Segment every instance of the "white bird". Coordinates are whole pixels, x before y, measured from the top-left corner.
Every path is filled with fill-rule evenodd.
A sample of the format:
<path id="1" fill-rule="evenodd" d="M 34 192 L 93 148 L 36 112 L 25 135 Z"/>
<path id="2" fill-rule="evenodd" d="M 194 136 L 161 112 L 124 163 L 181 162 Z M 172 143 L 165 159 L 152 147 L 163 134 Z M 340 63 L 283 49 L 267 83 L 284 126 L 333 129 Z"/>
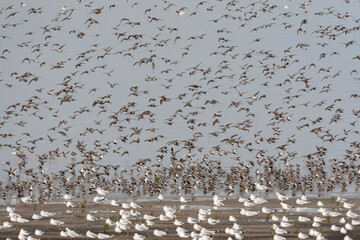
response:
<path id="1" fill-rule="evenodd" d="M 149 226 L 153 226 L 156 224 L 150 220 L 146 220 L 146 225 Z"/>
<path id="2" fill-rule="evenodd" d="M 199 214 L 206 215 L 210 215 L 211 213 L 211 209 L 199 209 Z"/>
<path id="3" fill-rule="evenodd" d="M 345 218 L 341 218 L 339 221 L 340 224 L 344 224 L 346 222 Z"/>
<path id="4" fill-rule="evenodd" d="M 20 230 L 19 234 L 24 235 L 30 235 L 30 232 L 27 231 L 23 229 L 20 229 Z"/>
<path id="5" fill-rule="evenodd" d="M 355 213 L 350 210 L 348 210 L 346 214 L 347 217 L 352 218 L 357 218 L 359 215 Z"/>
<path id="6" fill-rule="evenodd" d="M 28 240 L 39 240 L 39 238 L 35 238 L 31 236 L 29 236 L 25 239 Z"/>
<path id="7" fill-rule="evenodd" d="M 346 223 L 344 227 L 345 227 L 345 229 L 350 231 L 354 229 L 354 228 L 350 223 Z"/>
<path id="8" fill-rule="evenodd" d="M 26 204 L 30 204 L 32 201 L 32 200 L 30 196 L 24 196 L 26 197 L 22 197 L 21 200 L 22 202 Z"/>
<path id="9" fill-rule="evenodd" d="M 121 233 L 122 231 L 121 227 L 117 225 L 114 230 L 116 233 Z"/>
<path id="10" fill-rule="evenodd" d="M 115 226 L 116 224 L 116 223 L 108 218 L 109 219 L 106 219 L 105 223 L 109 225 L 110 226 Z"/>
<path id="11" fill-rule="evenodd" d="M 80 235 L 73 230 L 72 230 L 68 228 L 64 229 L 66 230 L 66 234 L 70 237 L 80 237 Z"/>
<path id="12" fill-rule="evenodd" d="M 266 207 L 262 207 L 261 210 L 262 213 L 271 213 L 274 211 L 272 210 L 271 209 Z"/>
<path id="13" fill-rule="evenodd" d="M 242 203 L 248 200 L 248 199 L 241 197 L 239 197 L 238 202 L 241 202 Z"/>
<path id="14" fill-rule="evenodd" d="M 32 216 L 32 219 L 37 220 L 39 220 L 43 218 L 43 217 L 34 213 Z"/>
<path id="15" fill-rule="evenodd" d="M 214 195 L 213 198 L 213 204 L 217 207 L 219 207 L 224 206 L 223 200 L 224 201 L 225 199 L 220 197 L 216 195 Z"/>
<path id="16" fill-rule="evenodd" d="M 198 224 L 194 224 L 193 226 L 194 230 L 199 231 L 201 231 L 203 227 Z"/>
<path id="17" fill-rule="evenodd" d="M 254 216 L 258 214 L 260 212 L 258 211 L 248 211 L 244 209 L 241 209 L 240 213 L 241 215 L 250 216 Z"/>
<path id="18" fill-rule="evenodd" d="M 64 231 L 60 231 L 60 236 L 63 237 L 69 237 L 68 234 Z"/>
<path id="19" fill-rule="evenodd" d="M 354 227 L 355 226 L 360 225 L 360 221 L 352 220 L 351 223 Z"/>
<path id="20" fill-rule="evenodd" d="M 255 186 L 259 191 L 263 191 L 268 189 L 269 188 L 264 185 L 259 184 L 261 183 L 256 182 L 255 185 Z"/>
<path id="21" fill-rule="evenodd" d="M 276 192 L 276 193 L 278 200 L 282 201 L 283 202 L 289 199 L 290 198 L 286 196 L 281 194 L 278 192 Z"/>
<path id="22" fill-rule="evenodd" d="M 290 205 L 283 202 L 280 202 L 280 204 L 283 209 L 287 211 L 291 211 L 292 210 L 292 206 L 290 206 Z"/>
<path id="23" fill-rule="evenodd" d="M 86 219 L 88 221 L 96 221 L 97 219 L 97 218 L 90 214 L 87 214 Z"/>
<path id="24" fill-rule="evenodd" d="M 320 201 L 318 201 L 317 204 L 318 207 L 324 207 L 324 204 Z"/>
<path id="25" fill-rule="evenodd" d="M 351 209 L 355 204 L 356 203 L 350 203 L 344 202 L 343 205 L 343 207 L 347 209 Z"/>
<path id="26" fill-rule="evenodd" d="M 71 196 L 73 195 L 65 194 L 63 198 L 68 201 L 69 200 L 73 199 L 75 197 Z"/>
<path id="27" fill-rule="evenodd" d="M 10 213 L 10 212 L 14 212 L 15 210 L 15 208 L 11 207 L 8 206 L 6 209 L 6 211 Z"/>
<path id="28" fill-rule="evenodd" d="M 247 207 L 251 207 L 255 205 L 255 203 L 253 203 L 248 200 L 244 202 L 244 206 Z"/>
<path id="29" fill-rule="evenodd" d="M 25 219 L 21 217 L 20 217 L 15 220 L 20 223 L 26 223 L 30 221 L 27 219 Z"/>
<path id="30" fill-rule="evenodd" d="M 206 228 L 202 228 L 200 234 L 204 236 L 204 235 L 208 236 L 212 236 L 215 235 L 216 231 L 208 230 Z"/>
<path id="31" fill-rule="evenodd" d="M 141 223 L 143 224 L 137 224 L 135 225 L 135 229 L 139 231 L 144 231 L 148 229 L 148 228 L 145 224 Z"/>
<path id="32" fill-rule="evenodd" d="M 279 221 L 280 220 L 279 217 L 275 216 L 277 215 L 272 215 L 271 220 L 275 222 Z"/>
<path id="33" fill-rule="evenodd" d="M 192 224 L 194 224 L 198 222 L 198 220 L 197 219 L 192 217 L 188 217 L 187 219 L 187 223 Z"/>
<path id="34" fill-rule="evenodd" d="M 230 215 L 232 216 L 229 216 L 229 221 L 232 222 L 236 222 L 237 220 L 234 216 Z"/>
<path id="35" fill-rule="evenodd" d="M 353 240 L 353 238 L 352 238 L 347 235 L 347 236 L 344 237 L 344 240 Z"/>
<path id="36" fill-rule="evenodd" d="M 312 225 L 312 227 L 321 227 L 321 224 L 318 222 L 313 222 Z"/>
<path id="37" fill-rule="evenodd" d="M 267 200 L 260 197 L 256 197 L 255 199 L 252 199 L 253 202 L 258 205 L 263 204 L 269 202 Z"/>
<path id="38" fill-rule="evenodd" d="M 135 233 L 133 237 L 133 240 L 142 240 L 146 239 L 146 237 L 142 235 L 140 235 L 136 233 Z"/>
<path id="39" fill-rule="evenodd" d="M 307 239 L 310 237 L 305 234 L 300 232 L 298 234 L 298 238 L 301 239 Z"/>
<path id="40" fill-rule="evenodd" d="M 286 238 L 279 235 L 274 234 L 276 235 L 273 236 L 273 240 L 286 240 Z"/>
<path id="41" fill-rule="evenodd" d="M 9 228 L 14 227 L 12 226 L 14 225 L 9 222 L 3 222 L 3 227 L 5 228 Z"/>
<path id="42" fill-rule="evenodd" d="M 126 202 L 122 203 L 122 208 L 127 209 L 131 208 L 130 207 L 130 204 L 128 203 L 124 203 Z"/>
<path id="43" fill-rule="evenodd" d="M 99 232 L 97 236 L 99 240 L 100 239 L 106 239 L 111 238 L 115 235 L 111 235 L 100 233 Z"/>
<path id="44" fill-rule="evenodd" d="M 110 192 L 106 190 L 104 190 L 102 189 L 98 187 L 97 189 L 96 187 L 96 191 L 99 195 L 104 196 L 108 194 Z"/>
<path id="45" fill-rule="evenodd" d="M 155 229 L 153 232 L 154 236 L 158 237 L 162 237 L 167 235 L 167 233 L 166 232 Z"/>
<path id="46" fill-rule="evenodd" d="M 239 224 L 235 223 L 234 223 L 232 227 L 232 229 L 237 230 L 243 229 L 242 228 Z"/>
<path id="47" fill-rule="evenodd" d="M 152 220 L 156 219 L 156 217 L 146 214 L 144 214 L 143 219 L 148 220 Z"/>
<path id="48" fill-rule="evenodd" d="M 284 215 L 282 218 L 282 221 L 287 222 L 289 222 L 290 221 L 288 217 Z"/>
<path id="49" fill-rule="evenodd" d="M 174 219 L 172 218 L 171 218 L 165 215 L 161 214 L 160 213 L 159 220 L 162 221 L 170 221 Z"/>
<path id="50" fill-rule="evenodd" d="M 130 202 L 130 207 L 134 209 L 140 208 L 142 207 L 134 202 Z"/>
<path id="51" fill-rule="evenodd" d="M 315 236 L 316 237 L 320 235 L 320 232 L 317 231 L 313 229 L 310 229 L 309 232 L 310 237 L 311 236 Z"/>
<path id="52" fill-rule="evenodd" d="M 157 198 L 159 199 L 157 200 L 163 201 L 164 199 L 163 195 L 161 194 L 159 194 Z"/>
<path id="53" fill-rule="evenodd" d="M 207 222 L 209 223 L 207 224 L 214 225 L 215 225 L 219 223 L 221 221 L 217 219 L 208 218 Z"/>
<path id="54" fill-rule="evenodd" d="M 306 217 L 300 216 L 298 218 L 299 223 L 300 222 L 307 222 L 311 221 L 311 219 Z"/>
<path id="55" fill-rule="evenodd" d="M 340 227 L 336 226 L 337 225 L 332 225 L 330 229 L 333 231 L 340 231 Z"/>
<path id="56" fill-rule="evenodd" d="M 35 234 L 36 236 L 40 236 L 44 234 L 44 231 L 39 230 L 35 230 Z"/>
<path id="57" fill-rule="evenodd" d="M 202 237 L 200 233 L 197 233 L 193 231 L 190 233 L 190 237 L 193 239 L 198 239 Z"/>
<path id="58" fill-rule="evenodd" d="M 93 202 L 97 203 L 100 204 L 98 203 L 103 203 L 105 200 L 105 198 L 103 197 L 96 196 L 93 198 Z"/>
<path id="59" fill-rule="evenodd" d="M 320 223 L 321 222 L 327 219 L 319 217 L 318 216 L 314 216 L 313 221 L 316 222 Z"/>
<path id="60" fill-rule="evenodd" d="M 340 228 L 340 233 L 342 234 L 346 234 L 347 232 L 347 230 L 343 227 Z"/>
<path id="61" fill-rule="evenodd" d="M 185 203 L 189 201 L 187 200 L 182 196 L 180 196 L 180 201 L 181 203 Z"/>
<path id="62" fill-rule="evenodd" d="M 43 217 L 50 217 L 55 215 L 56 214 L 52 212 L 42 211 L 44 210 L 40 211 L 40 215 Z"/>
<path id="63" fill-rule="evenodd" d="M 76 207 L 76 204 L 70 201 L 66 201 L 65 203 L 66 207 L 71 208 L 72 208 Z"/>
<path id="64" fill-rule="evenodd" d="M 310 201 L 300 199 L 296 199 L 296 204 L 300 205 L 304 205 L 310 203 Z"/>
<path id="65" fill-rule="evenodd" d="M 287 233 L 289 232 L 284 229 L 282 229 L 278 227 L 275 229 L 275 234 L 276 234 L 282 235 Z"/>
<path id="66" fill-rule="evenodd" d="M 58 225 L 62 225 L 65 223 L 62 221 L 57 220 L 53 219 L 50 219 L 50 223 L 51 225 L 55 225 L 60 226 Z"/>
<path id="67" fill-rule="evenodd" d="M 113 199 L 112 201 L 111 199 L 110 205 L 113 206 L 120 206 L 120 205 L 117 201 Z"/>
<path id="68" fill-rule="evenodd" d="M 345 203 L 343 202 L 347 201 L 347 199 L 339 197 L 336 199 L 336 202 Z"/>
<path id="69" fill-rule="evenodd" d="M 92 238 L 94 239 L 98 237 L 98 235 L 90 231 L 87 231 L 86 234 L 87 237 Z"/>
<path id="70" fill-rule="evenodd" d="M 175 220 L 174 223 L 174 225 L 179 226 L 183 225 L 184 223 L 178 220 Z"/>
<path id="71" fill-rule="evenodd" d="M 287 228 L 288 227 L 292 226 L 292 224 L 291 223 L 282 221 L 281 223 L 280 221 L 280 226 L 283 227 Z"/>

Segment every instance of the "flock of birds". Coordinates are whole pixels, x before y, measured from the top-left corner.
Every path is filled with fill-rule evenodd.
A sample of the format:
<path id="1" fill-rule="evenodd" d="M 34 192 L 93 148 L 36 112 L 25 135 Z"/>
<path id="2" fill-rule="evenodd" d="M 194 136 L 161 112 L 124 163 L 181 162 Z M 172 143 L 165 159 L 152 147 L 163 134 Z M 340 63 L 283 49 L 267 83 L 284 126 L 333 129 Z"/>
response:
<path id="1" fill-rule="evenodd" d="M 155 207 L 151 205 L 144 208 L 139 203 L 115 200 L 108 201 L 105 199 L 110 192 L 100 188 L 96 188 L 97 196 L 93 198 L 93 205 L 87 206 L 82 206 L 82 215 L 74 209 L 79 209 L 78 200 L 73 196 L 66 194 L 62 197 L 67 209 L 66 213 L 70 214 L 79 221 L 88 221 L 81 228 L 68 222 L 64 215 L 58 216 L 58 211 L 51 212 L 35 208 L 26 215 L 32 214 L 31 220 L 17 213 L 15 207 L 8 206 L 6 210 L 8 214 L 9 221 L 4 221 L 0 227 L 0 231 L 14 229 L 16 224 L 20 224 L 13 233 L 21 240 L 38 240 L 44 236 L 52 239 L 57 237 L 74 238 L 85 237 L 89 239 L 102 239 L 119 238 L 139 240 L 148 239 L 157 239 L 163 237 L 188 238 L 196 240 L 225 239 L 245 239 L 255 236 L 251 234 L 255 224 L 248 221 L 258 222 L 263 225 L 261 239 L 285 240 L 290 239 L 309 239 L 324 240 L 328 237 L 335 237 L 334 239 L 352 240 L 351 235 L 359 237 L 358 227 L 360 222 L 359 208 L 345 198 L 339 197 L 327 201 L 324 205 L 323 201 L 318 200 L 315 206 L 310 204 L 313 200 L 304 195 L 294 201 L 291 197 L 276 192 L 277 200 L 271 198 L 272 206 L 267 205 L 268 201 L 261 195 L 267 186 L 257 184 L 256 192 L 247 197 L 242 197 L 228 205 L 229 199 L 213 194 L 212 202 L 207 201 L 207 205 L 194 205 L 196 201 L 205 203 L 204 199 L 187 199 L 181 195 L 179 199 L 165 199 L 162 194 L 157 195 L 158 202 L 164 204 L 158 206 L 158 211 L 154 213 Z M 106 206 L 111 209 L 112 216 L 101 214 L 101 211 L 93 210 L 97 206 Z M 99 225 L 104 224 L 104 232 L 94 233 L 95 224 Z M 31 204 L 33 200 L 28 197 L 24 197 L 20 200 L 25 204 Z M 47 231 L 51 231 L 52 235 L 44 235 Z M 34 230 L 34 226 L 41 228 Z M 157 204 L 153 200 L 152 204 Z M 34 222 L 39 222 L 35 226 Z M 255 232 L 259 230 L 255 227 Z"/>
<path id="2" fill-rule="evenodd" d="M 216 1 L 177 1 L 159 0 L 139 2 L 133 0 L 108 2 L 104 3 L 86 0 L 75 0 L 63 3 L 3 1 L 0 5 L 1 32 L 0 57 L 1 112 L 0 117 L 0 155 L 3 159 L 0 188 L 3 200 L 7 205 L 14 199 L 28 198 L 32 202 L 44 203 L 61 198 L 66 194 L 82 197 L 96 193 L 98 188 L 131 196 L 157 196 L 161 194 L 223 193 L 229 196 L 254 192 L 260 186 L 265 186 L 264 191 L 289 191 L 294 196 L 301 191 L 318 192 L 354 192 L 360 188 L 360 144 L 359 140 L 360 95 L 358 66 L 360 57 L 357 52 L 359 44 L 356 40 L 360 19 L 356 17 L 358 3 L 354 1 L 306 1 L 302 2 L 265 0 L 253 1 L 220 0 Z M 105 199 L 98 196 L 95 202 L 100 203 Z"/>

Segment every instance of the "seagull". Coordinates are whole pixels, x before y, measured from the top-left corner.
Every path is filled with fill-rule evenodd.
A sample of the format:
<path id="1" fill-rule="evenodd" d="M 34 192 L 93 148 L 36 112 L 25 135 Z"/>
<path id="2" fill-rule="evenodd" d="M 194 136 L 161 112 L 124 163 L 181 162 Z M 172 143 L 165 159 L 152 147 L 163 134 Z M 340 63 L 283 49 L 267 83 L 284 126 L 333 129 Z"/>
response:
<path id="1" fill-rule="evenodd" d="M 298 238 L 301 239 L 307 239 L 310 237 L 305 234 L 300 232 L 298 234 Z"/>
<path id="2" fill-rule="evenodd" d="M 134 202 L 130 202 L 130 207 L 134 209 L 140 208 L 142 207 Z"/>
<path id="3" fill-rule="evenodd" d="M 154 236 L 158 237 L 162 237 L 167 235 L 167 233 L 166 232 L 155 229 L 153 232 Z"/>
<path id="4" fill-rule="evenodd" d="M 98 203 L 103 203 L 106 199 L 103 197 L 96 196 L 93 198 L 93 202 L 97 203 L 100 204 Z"/>
<path id="5" fill-rule="evenodd" d="M 62 225 L 65 223 L 62 221 L 57 220 L 53 219 L 50 219 L 50 224 L 53 225 L 60 226 L 58 225 Z"/>
<path id="6" fill-rule="evenodd" d="M 159 199 L 157 200 L 163 201 L 164 199 L 163 195 L 161 194 L 159 194 L 157 198 Z"/>
<path id="7" fill-rule="evenodd" d="M 207 224 L 214 225 L 215 225 L 219 223 L 220 221 L 221 220 L 217 219 L 208 218 L 207 222 L 209 223 Z"/>
<path id="8" fill-rule="evenodd" d="M 30 204 L 32 201 L 31 197 L 29 196 L 25 196 L 27 197 L 23 197 L 22 196 L 21 201 L 26 204 Z"/>
<path id="9" fill-rule="evenodd" d="M 106 190 L 104 190 L 102 189 L 98 187 L 97 189 L 96 187 L 96 191 L 99 195 L 104 196 L 108 194 L 110 192 Z"/>
<path id="10" fill-rule="evenodd" d="M 86 216 L 86 220 L 89 221 L 96 221 L 97 219 L 97 218 L 90 214 L 87 214 Z"/>
<path id="11" fill-rule="evenodd" d="M 140 231 L 144 231 L 148 229 L 148 227 L 144 224 L 136 224 L 135 227 L 136 230 Z"/>
<path id="12" fill-rule="evenodd" d="M 62 197 L 67 201 L 68 201 L 74 198 L 72 195 L 66 194 Z"/>
<path id="13" fill-rule="evenodd" d="M 74 231 L 75 230 L 71 230 L 68 228 L 64 229 L 66 230 L 66 234 L 70 237 L 79 237 L 81 236 Z"/>
<path id="14" fill-rule="evenodd" d="M 32 219 L 37 220 L 39 220 L 43 218 L 41 215 L 38 215 L 34 213 L 32 216 Z"/>
<path id="15" fill-rule="evenodd" d="M 90 231 L 87 231 L 86 234 L 87 237 L 95 239 L 99 236 L 98 235 Z"/>
<path id="16" fill-rule="evenodd" d="M 180 202 L 183 203 L 185 203 L 189 201 L 187 200 L 186 200 L 182 195 L 180 198 Z"/>
<path id="17" fill-rule="evenodd" d="M 39 230 L 35 230 L 35 235 L 40 236 L 44 234 L 44 231 Z"/>
<path id="18" fill-rule="evenodd" d="M 133 240 L 142 240 L 146 239 L 146 237 L 142 235 L 140 235 L 136 233 L 135 233 L 133 237 Z"/>
<path id="19" fill-rule="evenodd" d="M 111 200 L 110 205 L 113 206 L 119 206 L 120 204 L 115 200 Z"/>
<path id="20" fill-rule="evenodd" d="M 100 239 L 106 239 L 111 238 L 115 235 L 111 235 L 100 233 L 99 232 L 97 236 L 99 240 Z"/>
<path id="21" fill-rule="evenodd" d="M 55 215 L 55 213 L 45 211 L 41 210 L 43 211 L 40 211 L 40 215 L 43 217 L 50 217 Z"/>
<path id="22" fill-rule="evenodd" d="M 286 196 L 281 194 L 278 192 L 276 192 L 276 193 L 278 200 L 282 201 L 283 202 L 289 199 L 290 198 Z"/>

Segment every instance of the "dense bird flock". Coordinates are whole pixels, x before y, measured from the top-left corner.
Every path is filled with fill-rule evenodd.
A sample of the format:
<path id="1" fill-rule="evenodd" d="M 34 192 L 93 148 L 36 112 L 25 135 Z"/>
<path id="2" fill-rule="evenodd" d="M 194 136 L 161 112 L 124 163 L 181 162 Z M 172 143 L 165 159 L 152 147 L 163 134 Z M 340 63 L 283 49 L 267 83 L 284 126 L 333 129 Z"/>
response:
<path id="1" fill-rule="evenodd" d="M 217 193 L 236 194 L 255 191 L 257 183 L 265 186 L 267 191 L 274 189 L 296 193 L 300 191 L 355 191 L 360 186 L 359 99 L 359 37 L 360 21 L 357 14 L 359 3 L 355 1 L 238 1 L 234 0 L 202 1 L 91 1 L 80 0 L 76 1 L 2 1 L 0 11 L 1 26 L 0 61 L 1 108 L 0 135 L 3 177 L 0 188 L 3 198 L 30 196 L 31 200 L 41 203 L 62 197 L 65 193 L 79 196 L 95 193 L 95 188 L 137 196 L 156 196 L 160 193 Z"/>

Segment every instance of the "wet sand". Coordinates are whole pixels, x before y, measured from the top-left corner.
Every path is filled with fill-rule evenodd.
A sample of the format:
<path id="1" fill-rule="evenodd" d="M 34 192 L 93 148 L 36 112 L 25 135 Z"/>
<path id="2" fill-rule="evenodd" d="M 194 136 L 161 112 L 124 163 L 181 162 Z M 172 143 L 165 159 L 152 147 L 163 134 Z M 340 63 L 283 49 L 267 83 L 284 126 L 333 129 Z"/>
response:
<path id="1" fill-rule="evenodd" d="M 334 199 L 311 199 L 309 204 L 302 206 L 295 203 L 295 197 L 285 202 L 295 207 L 291 212 L 286 212 L 281 209 L 280 201 L 276 199 L 272 199 L 268 202 L 264 204 L 254 206 L 248 209 L 252 211 L 260 211 L 263 206 L 277 211 L 272 214 L 264 214 L 260 212 L 258 215 L 251 217 L 242 216 L 239 209 L 244 208 L 243 203 L 238 202 L 238 199 L 231 199 L 223 201 L 225 205 L 217 210 L 213 209 L 213 201 L 210 199 L 196 200 L 185 203 L 181 203 L 178 201 L 165 201 L 161 202 L 157 200 L 149 201 L 137 202 L 142 208 L 135 210 L 141 213 L 140 217 L 133 219 L 129 230 L 118 233 L 114 232 L 115 226 L 109 226 L 108 230 L 104 232 L 104 223 L 107 218 L 114 219 L 119 217 L 119 211 L 122 206 L 117 207 L 106 204 L 95 204 L 91 202 L 86 203 L 86 206 L 81 206 L 82 200 L 74 201 L 78 205 L 73 208 L 68 208 L 62 203 L 46 204 L 42 205 L 36 204 L 12 206 L 16 208 L 14 212 L 20 214 L 22 217 L 31 220 L 27 223 L 13 223 L 14 227 L 0 230 L 0 239 L 4 239 L 8 238 L 17 239 L 20 228 L 29 231 L 33 237 L 39 237 L 34 235 L 34 231 L 38 229 L 46 232 L 40 239 L 70 239 L 67 237 L 61 237 L 59 233 L 66 228 L 70 228 L 83 236 L 75 239 L 88 239 L 85 235 L 88 230 L 95 233 L 106 233 L 115 236 L 110 239 L 132 239 L 135 232 L 144 236 L 148 239 L 160 239 L 152 234 L 155 228 L 167 232 L 167 237 L 174 239 L 180 239 L 176 232 L 176 226 L 173 224 L 174 220 L 170 221 L 161 221 L 158 219 L 153 220 L 155 226 L 150 226 L 148 230 L 139 232 L 135 230 L 134 225 L 143 222 L 142 215 L 147 214 L 158 217 L 160 214 L 164 214 L 163 206 L 174 206 L 177 210 L 176 215 L 178 220 L 185 222 L 181 227 L 186 229 L 190 232 L 193 231 L 193 224 L 187 224 L 187 217 L 197 217 L 199 209 L 204 209 L 211 208 L 211 215 L 207 216 L 221 221 L 216 225 L 211 225 L 204 221 L 197 223 L 201 226 L 209 230 L 217 231 L 213 239 L 227 239 L 230 235 L 225 233 L 225 227 L 232 227 L 233 222 L 228 221 L 230 214 L 238 219 L 237 223 L 242 227 L 244 239 L 273 239 L 274 234 L 272 228 L 272 223 L 280 224 L 280 222 L 274 222 L 270 219 L 273 214 L 281 218 L 284 214 L 290 219 L 291 227 L 285 228 L 289 233 L 282 235 L 288 239 L 296 239 L 299 232 L 305 233 L 307 236 L 312 226 L 312 221 L 305 223 L 298 222 L 298 216 L 304 216 L 313 219 L 314 216 L 322 216 L 317 211 L 317 201 L 320 200 L 324 203 L 324 207 L 342 213 L 341 216 L 329 218 L 322 222 L 321 227 L 314 229 L 320 232 L 328 239 L 343 239 L 345 235 L 330 230 L 331 225 L 345 226 L 339 223 L 340 218 L 344 217 L 348 223 L 352 220 L 346 216 L 347 209 L 343 208 L 343 204 L 335 202 Z M 41 210 L 57 213 L 55 216 L 38 220 L 32 220 L 31 218 L 34 213 L 39 214 Z M 348 231 L 347 235 L 354 239 L 360 239 L 360 226 L 354 226 L 354 230 Z M 348 199 L 348 203 L 356 203 L 352 211 L 360 215 L 360 199 Z M 0 223 L 10 220 L 6 211 L 6 207 L 2 207 L 0 213 Z M 56 226 L 50 225 L 50 218 L 66 222 L 61 226 Z M 95 222 L 87 221 L 85 216 L 89 213 L 98 218 Z M 185 209 L 180 210 L 180 205 L 188 205 Z M 297 212 L 296 207 L 304 208 Z M 356 220 L 360 220 L 359 216 Z"/>

